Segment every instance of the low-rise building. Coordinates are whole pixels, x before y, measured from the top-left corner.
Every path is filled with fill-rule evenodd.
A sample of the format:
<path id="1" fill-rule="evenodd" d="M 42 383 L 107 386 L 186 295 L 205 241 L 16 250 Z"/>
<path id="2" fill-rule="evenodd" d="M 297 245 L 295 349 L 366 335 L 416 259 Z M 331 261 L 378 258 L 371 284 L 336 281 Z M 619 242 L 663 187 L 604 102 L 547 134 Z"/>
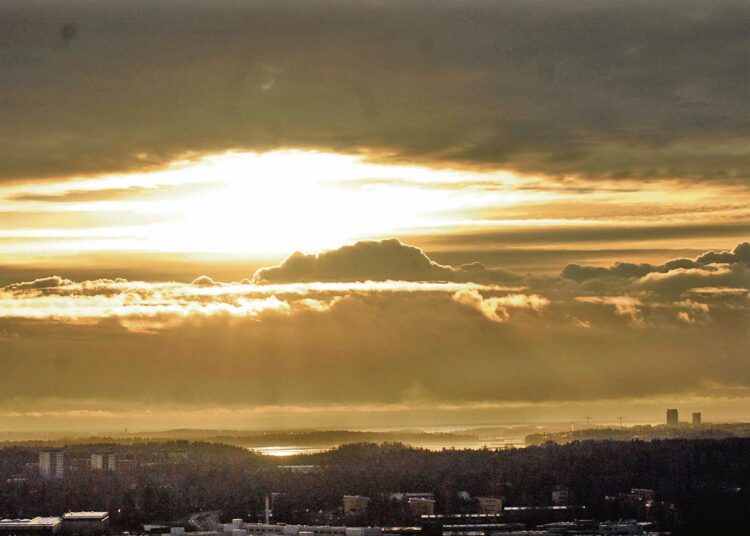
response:
<path id="1" fill-rule="evenodd" d="M 478 513 L 483 514 L 501 514 L 503 507 L 503 503 L 501 498 L 495 497 L 476 497 Z"/>
<path id="2" fill-rule="evenodd" d="M 354 517 L 363 516 L 367 514 L 370 501 L 370 498 L 358 495 L 343 495 L 343 512 L 346 517 Z"/>
<path id="3" fill-rule="evenodd" d="M 62 530 L 64 534 L 71 536 L 95 536 L 103 534 L 109 529 L 109 512 L 83 511 L 81 512 L 68 512 L 62 515 Z"/>
<path id="4" fill-rule="evenodd" d="M 569 503 L 569 489 L 565 486 L 561 486 L 559 485 L 554 487 L 551 493 L 551 501 L 553 505 L 565 505 Z"/>
<path id="5" fill-rule="evenodd" d="M 433 515 L 435 512 L 435 500 L 426 498 L 416 497 L 412 497 L 408 499 L 408 505 L 410 513 L 414 516 L 417 517 L 425 515 Z"/>
<path id="6" fill-rule="evenodd" d="M 29 519 L 4 519 L 0 520 L 0 534 L 9 536 L 14 535 L 31 535 L 46 536 L 55 534 L 61 529 L 61 519 L 58 517 L 40 517 L 42 516 Z"/>

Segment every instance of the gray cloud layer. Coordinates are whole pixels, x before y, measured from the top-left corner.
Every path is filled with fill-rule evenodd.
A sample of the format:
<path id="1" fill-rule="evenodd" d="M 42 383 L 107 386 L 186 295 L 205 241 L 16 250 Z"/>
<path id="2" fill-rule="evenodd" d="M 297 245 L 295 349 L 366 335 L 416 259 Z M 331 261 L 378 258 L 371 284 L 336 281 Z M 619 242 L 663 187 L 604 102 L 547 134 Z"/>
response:
<path id="1" fill-rule="evenodd" d="M 543 0 L 520 2 L 312 2 L 219 0 L 210 2 L 107 2 L 10 0 L 0 6 L 2 94 L 0 101 L 0 178 L 6 180 L 157 166 L 184 153 L 236 149 L 267 149 L 282 146 L 316 147 L 348 151 L 385 151 L 397 158 L 505 167 L 521 171 L 617 178 L 673 178 L 745 182 L 750 165 L 750 118 L 748 114 L 748 3 L 740 1 L 587 1 L 572 3 Z"/>

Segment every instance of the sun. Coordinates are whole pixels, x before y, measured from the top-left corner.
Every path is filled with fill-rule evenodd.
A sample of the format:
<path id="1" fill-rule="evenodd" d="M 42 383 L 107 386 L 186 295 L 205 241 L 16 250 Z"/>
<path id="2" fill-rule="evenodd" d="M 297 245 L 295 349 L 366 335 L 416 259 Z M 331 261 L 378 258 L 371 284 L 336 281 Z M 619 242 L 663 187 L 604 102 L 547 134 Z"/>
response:
<path id="1" fill-rule="evenodd" d="M 484 208 L 510 206 L 541 198 L 546 194 L 519 189 L 520 178 L 505 172 L 482 172 L 374 162 L 360 155 L 289 149 L 262 153 L 228 152 L 179 160 L 163 169 L 84 178 L 31 186 L 8 187 L 0 191 L 0 210 L 22 213 L 25 219 L 34 218 L 34 228 L 17 230 L 7 237 L 16 240 L 17 253 L 57 254 L 129 251 L 203 256 L 273 258 L 296 251 L 311 252 L 334 248 L 362 239 L 426 235 L 441 229 L 459 229 L 489 223 L 475 218 Z M 65 219 L 76 224 L 65 226 Z"/>
<path id="2" fill-rule="evenodd" d="M 363 238 L 378 238 L 404 232 L 420 233 L 424 229 L 442 223 L 437 215 L 467 204 L 468 195 L 451 189 L 432 188 L 436 181 L 446 180 L 446 175 L 416 167 L 371 164 L 356 156 L 300 151 L 278 151 L 264 154 L 246 154 L 230 153 L 198 163 L 191 172 L 208 177 L 216 184 L 210 191 L 178 202 L 178 215 L 173 223 L 162 226 L 151 238 L 162 249 L 174 248 L 181 251 L 255 253 L 271 254 L 328 249 Z"/>

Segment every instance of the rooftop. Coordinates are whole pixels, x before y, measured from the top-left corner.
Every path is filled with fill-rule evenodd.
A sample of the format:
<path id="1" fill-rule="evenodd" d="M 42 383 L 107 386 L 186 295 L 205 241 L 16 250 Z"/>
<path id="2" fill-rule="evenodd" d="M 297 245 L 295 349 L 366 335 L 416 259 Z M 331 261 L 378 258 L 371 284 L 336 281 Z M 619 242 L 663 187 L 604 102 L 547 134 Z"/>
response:
<path id="1" fill-rule="evenodd" d="M 0 529 L 25 528 L 40 528 L 53 527 L 61 522 L 60 517 L 37 517 L 30 519 L 0 519 Z"/>
<path id="2" fill-rule="evenodd" d="M 79 512 L 68 512 L 62 515 L 62 520 L 103 520 L 109 516 L 109 512 L 85 511 Z"/>

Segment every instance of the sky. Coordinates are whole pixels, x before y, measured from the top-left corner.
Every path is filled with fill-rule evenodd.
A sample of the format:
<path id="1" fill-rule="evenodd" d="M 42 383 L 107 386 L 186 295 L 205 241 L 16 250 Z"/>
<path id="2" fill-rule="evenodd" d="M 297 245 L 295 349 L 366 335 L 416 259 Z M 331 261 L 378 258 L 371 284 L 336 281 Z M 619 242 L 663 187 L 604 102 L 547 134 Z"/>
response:
<path id="1" fill-rule="evenodd" d="M 0 4 L 0 393 L 0 428 L 12 430 L 207 427 L 343 427 L 443 425 L 585 420 L 660 423 L 668 406 L 704 413 L 704 420 L 750 420 L 750 41 L 750 7 L 745 1 L 466 1 L 211 1 L 121 2 L 9 0 Z"/>

